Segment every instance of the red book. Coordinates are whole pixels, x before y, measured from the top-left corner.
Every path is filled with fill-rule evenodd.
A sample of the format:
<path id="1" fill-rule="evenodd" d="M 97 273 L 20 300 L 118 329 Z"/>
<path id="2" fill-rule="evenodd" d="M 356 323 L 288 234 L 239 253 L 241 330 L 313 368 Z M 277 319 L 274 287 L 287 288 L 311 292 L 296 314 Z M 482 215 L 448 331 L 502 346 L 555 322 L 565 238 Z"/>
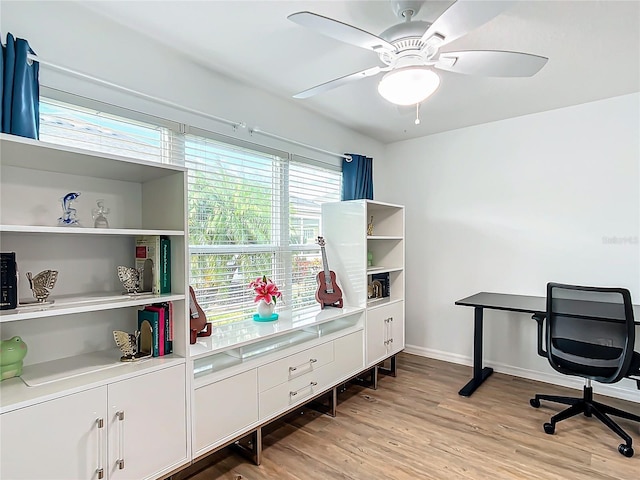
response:
<path id="1" fill-rule="evenodd" d="M 158 327 L 159 335 L 158 348 L 159 356 L 165 355 L 165 327 L 166 323 L 165 318 L 165 308 L 153 305 L 145 306 L 145 310 L 156 312 L 158 313 L 159 329 Z"/>

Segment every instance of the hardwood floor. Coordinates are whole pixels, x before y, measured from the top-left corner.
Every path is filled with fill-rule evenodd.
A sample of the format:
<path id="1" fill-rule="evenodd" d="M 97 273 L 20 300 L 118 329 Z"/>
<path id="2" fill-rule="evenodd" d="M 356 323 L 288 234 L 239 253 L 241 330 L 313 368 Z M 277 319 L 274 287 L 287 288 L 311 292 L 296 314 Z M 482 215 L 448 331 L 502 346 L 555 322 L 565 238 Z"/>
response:
<path id="1" fill-rule="evenodd" d="M 188 478 L 192 480 L 298 480 L 341 479 L 349 480 L 462 479 L 552 479 L 556 480 L 640 479 L 640 425 L 620 419 L 619 424 L 633 437 L 636 454 L 633 458 L 624 458 L 616 449 L 621 440 L 597 419 L 580 416 L 558 423 L 555 436 L 545 434 L 541 425 L 564 406 L 544 402 L 538 410 L 529 406 L 529 399 L 536 393 L 548 393 L 576 395 L 579 391 L 495 373 L 471 398 L 460 397 L 457 392 L 470 376 L 471 368 L 407 354 L 398 357 L 398 374 L 397 378 L 381 376 L 377 391 L 353 384 L 340 394 L 337 417 L 333 418 L 305 408 L 278 421 L 264 429 L 262 465 L 256 466 L 231 450 L 224 449 L 201 462 L 210 466 Z M 639 414 L 640 404 L 597 396 L 598 385 L 594 383 L 597 399 Z"/>

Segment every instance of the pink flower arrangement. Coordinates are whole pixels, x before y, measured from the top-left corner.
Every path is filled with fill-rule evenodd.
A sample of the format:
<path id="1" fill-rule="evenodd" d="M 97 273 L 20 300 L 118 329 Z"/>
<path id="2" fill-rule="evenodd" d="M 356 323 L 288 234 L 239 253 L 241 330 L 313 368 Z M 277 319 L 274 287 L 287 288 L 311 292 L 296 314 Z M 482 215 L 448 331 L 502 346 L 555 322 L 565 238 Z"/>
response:
<path id="1" fill-rule="evenodd" d="M 257 278 L 249 284 L 249 287 L 253 289 L 256 295 L 254 299 L 255 302 L 258 302 L 263 299 L 267 304 L 273 302 L 275 306 L 276 302 L 276 298 L 281 298 L 282 295 L 275 283 L 270 279 L 265 276 Z"/>

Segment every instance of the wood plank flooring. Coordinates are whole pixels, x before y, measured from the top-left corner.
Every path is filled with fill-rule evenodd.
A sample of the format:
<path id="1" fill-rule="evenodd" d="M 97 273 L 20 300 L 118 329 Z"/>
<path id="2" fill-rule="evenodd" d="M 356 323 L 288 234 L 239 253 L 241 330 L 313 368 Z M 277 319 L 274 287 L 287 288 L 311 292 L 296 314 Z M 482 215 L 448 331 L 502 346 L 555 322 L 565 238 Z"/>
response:
<path id="1" fill-rule="evenodd" d="M 634 440 L 635 456 L 628 459 L 616 452 L 620 439 L 596 419 L 580 416 L 558 423 L 555 436 L 545 434 L 541 425 L 564 406 L 543 402 L 539 410 L 529 406 L 529 399 L 536 393 L 579 395 L 579 391 L 495 373 L 471 398 L 460 397 L 457 392 L 470 378 L 472 370 L 468 367 L 401 353 L 398 357 L 398 374 L 397 378 L 381 376 L 377 391 L 353 384 L 340 394 L 337 416 L 333 418 L 306 408 L 285 417 L 264 429 L 262 465 L 257 466 L 226 448 L 195 465 L 206 468 L 187 478 L 191 480 L 334 480 L 480 479 L 575 480 L 640 480 L 640 424 L 619 419 L 620 424 Z M 640 404 L 597 396 L 598 384 L 594 383 L 595 398 L 640 415 Z"/>

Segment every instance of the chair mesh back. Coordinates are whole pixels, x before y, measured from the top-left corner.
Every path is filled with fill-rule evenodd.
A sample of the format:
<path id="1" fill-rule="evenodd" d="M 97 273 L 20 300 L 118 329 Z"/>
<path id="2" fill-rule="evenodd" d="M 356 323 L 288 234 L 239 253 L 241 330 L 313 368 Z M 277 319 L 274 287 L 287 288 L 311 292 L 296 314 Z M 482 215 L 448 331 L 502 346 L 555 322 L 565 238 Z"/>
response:
<path id="1" fill-rule="evenodd" d="M 631 360 L 635 332 L 630 295 L 625 289 L 597 288 L 555 284 L 549 284 L 547 299 L 547 346 L 550 361 L 553 367 L 562 372 L 591 378 L 602 382 L 617 381 Z"/>

